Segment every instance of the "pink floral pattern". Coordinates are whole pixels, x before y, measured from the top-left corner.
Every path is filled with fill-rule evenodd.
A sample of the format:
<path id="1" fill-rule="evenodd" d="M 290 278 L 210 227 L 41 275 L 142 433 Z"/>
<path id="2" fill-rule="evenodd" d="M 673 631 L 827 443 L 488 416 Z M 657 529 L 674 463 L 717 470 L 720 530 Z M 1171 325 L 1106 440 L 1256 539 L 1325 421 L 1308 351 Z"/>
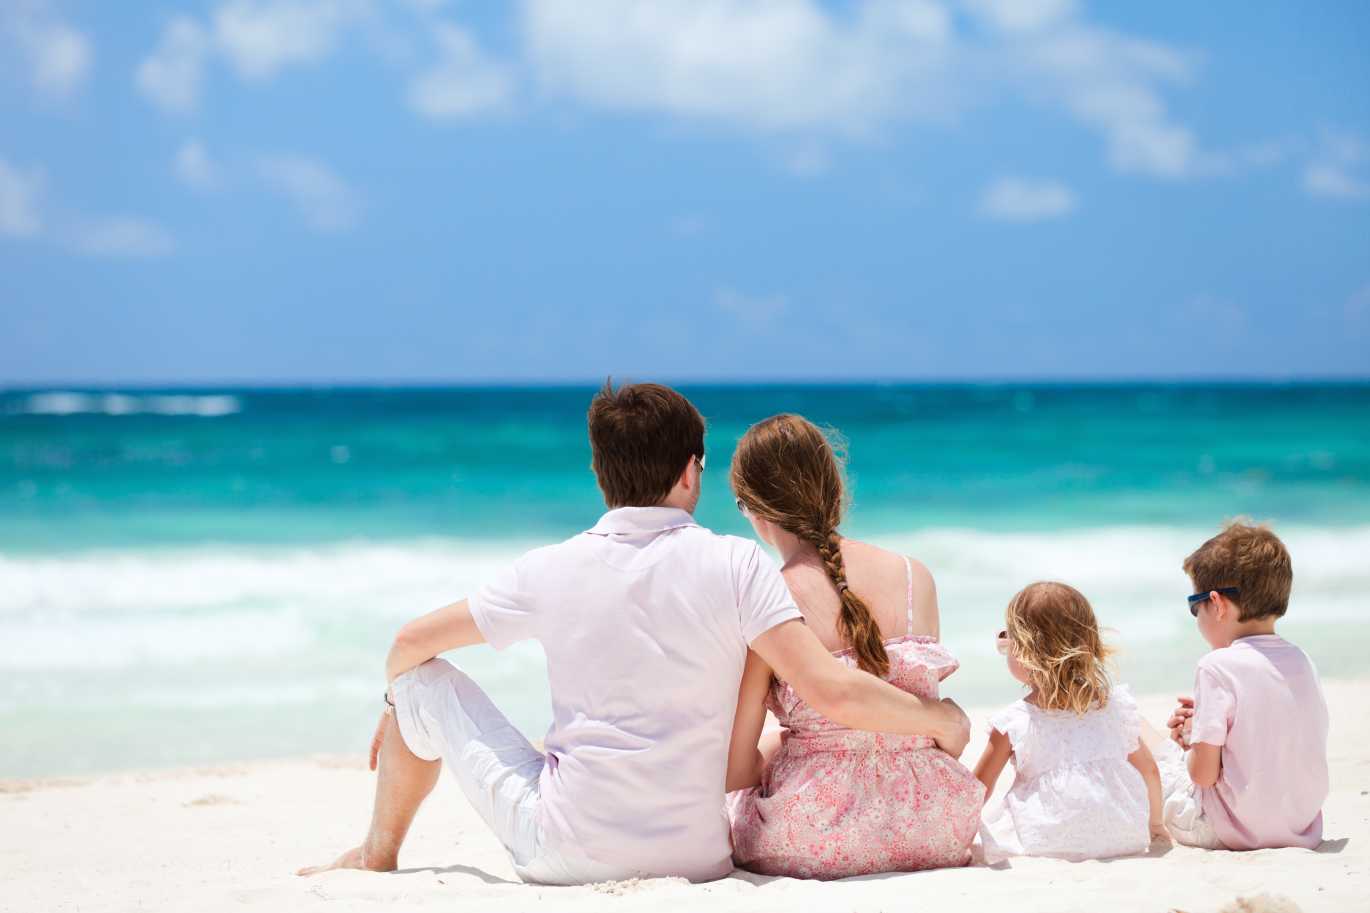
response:
<path id="1" fill-rule="evenodd" d="M 905 871 L 964 865 L 971 859 L 969 847 L 979 828 L 984 789 L 967 768 L 936 747 L 931 738 L 852 731 L 827 720 L 803 702 L 786 682 L 774 682 L 766 704 L 785 728 L 782 746 L 763 775 L 761 787 L 732 793 L 728 798 L 736 865 L 758 873 L 828 879 L 890 871 Z M 940 681 L 955 671 L 959 664 L 943 646 L 930 637 L 906 637 L 888 643 L 891 683 L 910 693 L 936 699 Z M 835 655 L 855 666 L 849 651 Z"/>

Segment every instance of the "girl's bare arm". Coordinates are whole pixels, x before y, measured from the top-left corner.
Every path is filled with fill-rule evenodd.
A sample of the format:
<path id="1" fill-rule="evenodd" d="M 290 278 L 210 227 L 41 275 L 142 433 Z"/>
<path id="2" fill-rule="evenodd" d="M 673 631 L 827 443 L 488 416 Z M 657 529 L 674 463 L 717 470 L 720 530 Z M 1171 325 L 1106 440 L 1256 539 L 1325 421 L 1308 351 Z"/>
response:
<path id="1" fill-rule="evenodd" d="M 981 757 L 974 768 L 974 776 L 984 785 L 986 800 L 992 794 L 998 779 L 1012 754 L 1012 743 L 1006 734 L 997 730 L 991 729 L 989 741 Z"/>
<path id="2" fill-rule="evenodd" d="M 739 690 L 738 704 L 730 744 L 725 789 L 731 791 L 759 785 L 766 760 L 758 747 L 766 715 L 765 701 L 772 677 L 772 669 L 755 653 L 749 650 Z"/>

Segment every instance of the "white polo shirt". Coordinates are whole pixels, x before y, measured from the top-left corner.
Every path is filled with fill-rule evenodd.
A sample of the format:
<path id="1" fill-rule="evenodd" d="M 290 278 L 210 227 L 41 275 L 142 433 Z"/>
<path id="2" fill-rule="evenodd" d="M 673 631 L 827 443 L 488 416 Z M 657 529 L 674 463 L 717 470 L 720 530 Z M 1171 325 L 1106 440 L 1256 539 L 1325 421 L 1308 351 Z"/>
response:
<path id="1" fill-rule="evenodd" d="M 732 870 L 729 826 L 723 804 L 728 747 L 748 644 L 771 627 L 801 616 L 774 562 L 753 541 L 706 531 L 683 510 L 661 507 L 627 507 L 608 511 L 593 528 L 560 544 L 532 550 L 470 600 L 472 616 L 487 641 L 498 650 L 524 639 L 538 640 L 546 653 L 554 718 L 545 741 L 549 761 L 541 776 L 541 823 L 546 847 L 569 846 L 591 858 L 646 875 L 675 875 L 703 881 L 724 876 Z"/>

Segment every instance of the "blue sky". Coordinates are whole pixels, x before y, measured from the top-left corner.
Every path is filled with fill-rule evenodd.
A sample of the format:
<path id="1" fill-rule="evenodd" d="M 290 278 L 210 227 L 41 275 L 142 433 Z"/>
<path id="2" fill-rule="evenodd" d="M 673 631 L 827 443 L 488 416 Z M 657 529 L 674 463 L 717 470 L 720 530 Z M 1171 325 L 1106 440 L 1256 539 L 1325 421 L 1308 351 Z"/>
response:
<path id="1" fill-rule="evenodd" d="M 1360 2 L 1075 4 L 1065 0 L 693 0 L 485 3 L 432 0 L 223 0 L 178 4 L 8 0 L 0 11 L 0 381 L 9 384 L 550 381 L 619 375 L 665 378 L 1109 378 L 1370 376 L 1370 7 Z"/>

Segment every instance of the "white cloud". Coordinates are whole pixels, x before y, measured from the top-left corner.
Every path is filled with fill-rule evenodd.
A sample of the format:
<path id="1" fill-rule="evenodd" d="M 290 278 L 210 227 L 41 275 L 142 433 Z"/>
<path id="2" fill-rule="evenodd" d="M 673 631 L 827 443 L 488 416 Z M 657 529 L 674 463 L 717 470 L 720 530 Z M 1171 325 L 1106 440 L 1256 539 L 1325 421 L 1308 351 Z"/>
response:
<path id="1" fill-rule="evenodd" d="M 41 232 L 43 225 L 40 203 L 44 181 L 42 172 L 37 169 L 21 171 L 0 158 L 0 237 L 23 238 L 33 238 Z"/>
<path id="2" fill-rule="evenodd" d="M 319 62 L 333 52 L 344 30 L 366 16 L 370 8 L 366 0 L 230 0 L 218 7 L 213 14 L 213 31 L 218 47 L 242 77 L 251 80 L 268 80 L 287 65 Z"/>
<path id="3" fill-rule="evenodd" d="M 1320 148 L 1304 170 L 1303 185 L 1308 193 L 1320 197 L 1354 201 L 1370 200 L 1370 177 L 1365 174 L 1365 166 L 1370 160 L 1370 145 L 1352 135 L 1325 130 Z"/>
<path id="4" fill-rule="evenodd" d="M 827 172 L 832 164 L 828 151 L 821 145 L 814 143 L 809 143 L 800 146 L 785 157 L 785 168 L 793 176 L 804 178 L 810 178 L 819 176 Z"/>
<path id="5" fill-rule="evenodd" d="M 964 5 L 980 18 L 997 29 L 1010 32 L 1033 31 L 1061 22 L 1074 14 L 1076 7 L 1074 0 L 964 0 Z"/>
<path id="6" fill-rule="evenodd" d="M 215 188 L 220 183 L 220 170 L 202 141 L 193 138 L 185 141 L 178 150 L 174 159 L 173 168 L 176 177 L 184 183 L 197 189 L 206 190 Z"/>
<path id="7" fill-rule="evenodd" d="M 529 0 L 524 7 L 523 31 L 527 53 L 546 91 L 609 109 L 659 112 L 759 131 L 833 131 L 860 135 L 903 109 L 942 105 L 929 93 L 915 94 L 919 74 L 932 75 L 940 61 L 952 28 L 947 10 L 927 0 L 866 0 L 852 17 L 834 18 L 813 0 L 780 0 L 760 4 L 745 0 L 660 0 L 647 4 L 618 0 L 573 4 L 550 0 Z"/>
<path id="8" fill-rule="evenodd" d="M 985 188 L 981 195 L 980 214 L 995 220 L 1018 222 L 1035 222 L 1064 216 L 1076 208 L 1076 196 L 1069 188 L 1057 181 L 1005 177 L 995 181 Z"/>
<path id="9" fill-rule="evenodd" d="M 434 119 L 458 118 L 502 107 L 512 95 L 513 77 L 508 69 L 490 59 L 480 48 L 468 32 L 450 23 L 435 26 L 434 36 L 439 46 L 441 59 L 433 68 L 415 78 L 409 87 L 407 97 L 410 107 L 422 115 Z"/>
<path id="10" fill-rule="evenodd" d="M 56 18 L 43 0 L 8 0 L 0 12 L 0 40 L 12 47 L 15 57 L 26 69 L 32 85 L 41 93 L 58 98 L 69 96 L 82 86 L 91 67 L 93 56 L 91 43 L 85 34 Z"/>
<path id="11" fill-rule="evenodd" d="M 731 288 L 720 288 L 715 292 L 714 299 L 715 306 L 721 311 L 743 324 L 756 328 L 770 325 L 788 309 L 788 299 L 782 295 L 748 295 Z"/>
<path id="12" fill-rule="evenodd" d="M 939 125 L 998 96 L 1013 95 L 1059 110 L 1102 135 L 1110 164 L 1118 171 L 1174 179 L 1227 172 L 1233 156 L 1204 149 L 1192 131 L 1169 113 L 1164 90 L 1193 80 L 1193 55 L 1086 23 L 1072 0 L 961 0 L 966 16 L 956 17 L 936 0 L 859 0 L 838 11 L 812 0 L 661 0 L 648 4 L 612 0 L 575 4 L 552 0 L 525 0 L 523 30 L 527 56 L 545 91 L 606 109 L 658 113 L 755 132 L 863 136 L 906 118 Z M 1244 168 L 1263 164 L 1257 156 L 1240 156 Z"/>
<path id="13" fill-rule="evenodd" d="M 145 258 L 163 256 L 172 252 L 174 245 L 171 235 L 163 228 L 155 223 L 131 216 L 113 216 L 81 221 L 70 230 L 70 243 L 81 252 L 97 256 Z"/>
<path id="14" fill-rule="evenodd" d="M 152 257 L 170 253 L 175 246 L 171 235 L 158 224 L 132 216 L 95 217 L 51 215 L 43 198 L 45 181 L 42 171 L 36 168 L 22 171 L 0 159 L 0 237 L 34 240 L 44 238 L 83 253 L 102 256 Z"/>
<path id="15" fill-rule="evenodd" d="M 1370 282 L 1366 282 L 1347 299 L 1343 309 L 1343 314 L 1346 327 L 1352 332 L 1358 332 L 1370 330 Z"/>
<path id="16" fill-rule="evenodd" d="M 1205 326 L 1224 339 L 1242 335 L 1249 328 L 1250 320 L 1247 311 L 1241 306 L 1227 299 L 1202 292 L 1190 299 L 1187 307 L 1189 319 L 1196 325 Z"/>
<path id="17" fill-rule="evenodd" d="M 361 203 L 358 195 L 350 186 L 323 163 L 306 157 L 294 155 L 263 156 L 258 162 L 258 173 L 270 186 L 290 201 L 309 227 L 320 232 L 340 232 L 353 228 L 360 220 Z"/>
<path id="18" fill-rule="evenodd" d="M 150 99 L 167 111 L 182 113 L 192 110 L 198 102 L 206 58 L 210 48 L 209 38 L 204 29 L 193 19 L 179 15 L 165 26 L 159 45 L 152 54 L 141 62 L 136 70 L 135 81 L 139 89 Z"/>
<path id="19" fill-rule="evenodd" d="M 676 236 L 684 238 L 696 237 L 706 232 L 709 227 L 709 222 L 704 216 L 695 213 L 681 215 L 671 220 L 668 226 L 669 231 Z"/>

